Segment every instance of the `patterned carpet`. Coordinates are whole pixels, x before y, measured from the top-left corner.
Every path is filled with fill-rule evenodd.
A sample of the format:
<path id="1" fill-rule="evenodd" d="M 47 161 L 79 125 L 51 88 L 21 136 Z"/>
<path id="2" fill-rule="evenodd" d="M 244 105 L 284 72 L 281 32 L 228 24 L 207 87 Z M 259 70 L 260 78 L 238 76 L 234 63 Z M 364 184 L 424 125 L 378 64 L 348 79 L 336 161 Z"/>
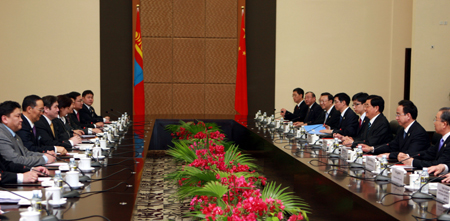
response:
<path id="1" fill-rule="evenodd" d="M 164 179 L 165 175 L 174 171 L 176 167 L 171 157 L 166 155 L 164 151 L 150 151 L 147 155 L 141 182 L 137 197 L 135 210 L 133 216 L 134 221 L 161 220 L 165 220 L 188 221 L 192 219 L 188 218 L 183 218 L 182 214 L 189 211 L 189 201 L 180 203 L 168 197 L 176 191 L 177 186 Z"/>

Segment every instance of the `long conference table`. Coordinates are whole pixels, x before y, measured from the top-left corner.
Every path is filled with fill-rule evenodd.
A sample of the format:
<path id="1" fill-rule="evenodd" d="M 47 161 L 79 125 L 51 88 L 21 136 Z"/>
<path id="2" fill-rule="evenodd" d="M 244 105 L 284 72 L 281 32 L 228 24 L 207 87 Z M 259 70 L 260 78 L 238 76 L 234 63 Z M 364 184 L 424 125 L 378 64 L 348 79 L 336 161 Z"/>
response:
<path id="1" fill-rule="evenodd" d="M 228 140 L 234 141 L 244 153 L 251 154 L 256 160 L 256 164 L 260 166 L 259 172 L 266 176 L 269 181 L 274 181 L 301 198 L 310 205 L 311 211 L 309 215 L 310 220 L 418 220 L 433 219 L 447 211 L 440 202 L 433 200 L 414 201 L 410 199 L 409 194 L 403 187 L 389 183 L 364 180 L 365 176 L 372 178 L 370 174 L 360 170 L 352 170 L 347 167 L 347 161 L 336 159 L 328 159 L 322 151 L 311 151 L 308 146 L 301 148 L 295 145 L 290 148 L 288 139 L 281 133 L 275 132 L 256 123 L 251 117 L 235 115 L 147 115 L 145 124 L 137 121 L 138 128 L 129 127 L 128 132 L 102 162 L 104 165 L 95 169 L 91 174 L 93 179 L 106 178 L 95 182 L 87 183 L 81 192 L 91 192 L 105 190 L 118 185 L 116 188 L 104 192 L 91 195 L 84 198 L 70 198 L 66 204 L 59 208 L 51 208 L 49 212 L 55 214 L 60 219 L 74 219 L 94 215 L 101 215 L 113 220 L 131 220 L 135 206 L 143 169 L 144 161 L 148 151 L 155 150 L 166 150 L 171 143 L 171 135 L 164 129 L 166 125 L 178 123 L 180 119 L 187 121 L 199 120 L 217 123 L 227 136 Z M 26 210 L 26 207 L 17 207 L 13 205 L 1 205 L 3 210 L 9 212 L 0 216 L 1 220 L 18 220 L 21 212 Z M 31 190 L 44 188 L 39 186 L 12 186 L 8 190 Z M 142 135 L 143 141 L 135 141 L 133 134 Z M 104 220 L 97 217 L 88 220 Z M 389 195 L 393 193 L 399 195 Z"/>

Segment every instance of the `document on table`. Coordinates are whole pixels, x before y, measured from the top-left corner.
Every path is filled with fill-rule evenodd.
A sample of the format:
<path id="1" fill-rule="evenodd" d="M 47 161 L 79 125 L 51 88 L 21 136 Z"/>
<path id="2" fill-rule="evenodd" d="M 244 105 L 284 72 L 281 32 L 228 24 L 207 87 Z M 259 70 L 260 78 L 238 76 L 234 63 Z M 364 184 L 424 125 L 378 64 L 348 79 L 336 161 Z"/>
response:
<path id="1" fill-rule="evenodd" d="M 34 196 L 33 195 L 32 191 L 11 191 L 19 195 L 21 196 L 18 196 L 10 192 L 6 191 L 0 191 L 0 203 L 19 203 L 19 201 L 24 200 L 25 200 L 24 198 L 30 199 Z M 19 197 L 22 196 L 24 197 Z"/>
<path id="2" fill-rule="evenodd" d="M 308 125 L 304 126 L 305 129 L 307 133 L 312 134 L 325 135 L 325 133 L 322 133 L 318 131 L 326 129 L 324 125 L 322 124 L 316 124 L 314 125 Z"/>

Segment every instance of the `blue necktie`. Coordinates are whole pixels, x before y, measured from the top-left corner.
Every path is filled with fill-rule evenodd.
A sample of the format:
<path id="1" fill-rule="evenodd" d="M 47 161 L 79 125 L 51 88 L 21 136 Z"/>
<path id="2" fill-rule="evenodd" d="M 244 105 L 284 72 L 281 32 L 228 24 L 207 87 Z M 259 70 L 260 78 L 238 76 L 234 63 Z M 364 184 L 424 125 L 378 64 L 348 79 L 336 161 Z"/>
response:
<path id="1" fill-rule="evenodd" d="M 408 133 L 404 132 L 403 136 L 404 140 L 405 138 L 407 134 Z"/>
<path id="2" fill-rule="evenodd" d="M 444 139 L 442 139 L 441 138 L 439 147 L 438 152 L 440 151 L 443 145 L 444 141 Z"/>
<path id="3" fill-rule="evenodd" d="M 343 118 L 341 114 L 340 117 L 340 123 L 341 123 Z"/>

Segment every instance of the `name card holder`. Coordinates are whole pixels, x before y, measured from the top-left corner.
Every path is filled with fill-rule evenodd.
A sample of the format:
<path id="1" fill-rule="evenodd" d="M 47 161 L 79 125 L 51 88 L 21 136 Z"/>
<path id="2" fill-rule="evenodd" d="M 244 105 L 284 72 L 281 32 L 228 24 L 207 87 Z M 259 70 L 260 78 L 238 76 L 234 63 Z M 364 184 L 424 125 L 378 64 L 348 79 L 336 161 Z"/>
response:
<path id="1" fill-rule="evenodd" d="M 395 167 L 391 168 L 391 179 L 392 183 L 398 186 L 404 186 L 404 176 L 406 173 L 406 171 L 402 168 Z"/>

